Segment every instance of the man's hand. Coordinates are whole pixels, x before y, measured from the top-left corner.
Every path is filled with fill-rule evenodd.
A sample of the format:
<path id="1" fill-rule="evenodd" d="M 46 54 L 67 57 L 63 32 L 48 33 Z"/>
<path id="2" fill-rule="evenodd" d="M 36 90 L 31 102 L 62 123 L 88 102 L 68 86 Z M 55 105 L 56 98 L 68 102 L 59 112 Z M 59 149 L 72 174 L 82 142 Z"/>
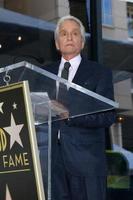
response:
<path id="1" fill-rule="evenodd" d="M 62 104 L 59 102 L 55 100 L 51 100 L 51 109 L 56 112 L 57 112 L 58 116 L 59 114 L 60 119 L 68 119 L 69 117 L 69 112 L 67 108 Z"/>

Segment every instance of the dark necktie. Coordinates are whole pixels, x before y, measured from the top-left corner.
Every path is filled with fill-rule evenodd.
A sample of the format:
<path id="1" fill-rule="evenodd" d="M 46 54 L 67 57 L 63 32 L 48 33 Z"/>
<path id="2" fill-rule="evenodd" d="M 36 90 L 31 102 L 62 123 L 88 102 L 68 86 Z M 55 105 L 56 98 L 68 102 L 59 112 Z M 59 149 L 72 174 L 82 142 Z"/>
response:
<path id="1" fill-rule="evenodd" d="M 67 88 L 65 84 L 61 83 L 59 84 L 58 99 L 58 100 L 63 103 L 65 102 L 67 95 Z M 71 66 L 69 62 L 65 62 L 64 65 L 64 67 L 61 74 L 61 78 L 63 78 L 67 80 L 68 80 L 69 70 L 70 66 Z"/>
<path id="2" fill-rule="evenodd" d="M 61 77 L 67 80 L 68 80 L 69 70 L 70 66 L 71 66 L 69 62 L 65 62 L 64 65 L 64 67 L 62 71 Z"/>

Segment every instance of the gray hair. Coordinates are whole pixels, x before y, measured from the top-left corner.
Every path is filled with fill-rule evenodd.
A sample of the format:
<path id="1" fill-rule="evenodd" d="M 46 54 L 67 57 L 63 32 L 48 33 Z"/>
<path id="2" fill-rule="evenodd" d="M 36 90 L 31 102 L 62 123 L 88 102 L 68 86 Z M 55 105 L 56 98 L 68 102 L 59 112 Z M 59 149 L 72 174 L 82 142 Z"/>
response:
<path id="1" fill-rule="evenodd" d="M 77 18 L 73 16 L 69 15 L 67 16 L 63 16 L 65 17 L 60 18 L 58 22 L 54 33 L 55 41 L 57 40 L 59 33 L 59 29 L 62 23 L 67 20 L 72 20 L 76 22 L 80 27 L 80 30 L 83 41 L 85 44 L 85 29 L 81 21 Z"/>

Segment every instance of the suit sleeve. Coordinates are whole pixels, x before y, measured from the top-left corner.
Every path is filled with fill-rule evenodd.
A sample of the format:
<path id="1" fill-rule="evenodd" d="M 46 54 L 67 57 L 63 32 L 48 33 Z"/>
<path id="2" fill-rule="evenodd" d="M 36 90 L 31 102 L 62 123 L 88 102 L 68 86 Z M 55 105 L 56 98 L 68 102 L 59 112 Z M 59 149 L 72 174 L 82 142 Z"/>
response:
<path id="1" fill-rule="evenodd" d="M 68 125 L 70 126 L 74 126 L 88 128 L 105 128 L 110 126 L 115 122 L 116 118 L 116 113 L 115 109 L 111 108 L 113 109 L 108 111 L 103 112 L 99 112 L 94 114 L 90 114 L 84 115 L 80 117 L 77 117 L 67 120 Z M 112 100 L 114 100 L 114 93 L 112 81 L 112 73 L 110 70 L 104 69 L 106 70 L 102 70 L 99 75 L 100 78 L 98 78 L 96 89 L 96 93 L 101 95 Z"/>

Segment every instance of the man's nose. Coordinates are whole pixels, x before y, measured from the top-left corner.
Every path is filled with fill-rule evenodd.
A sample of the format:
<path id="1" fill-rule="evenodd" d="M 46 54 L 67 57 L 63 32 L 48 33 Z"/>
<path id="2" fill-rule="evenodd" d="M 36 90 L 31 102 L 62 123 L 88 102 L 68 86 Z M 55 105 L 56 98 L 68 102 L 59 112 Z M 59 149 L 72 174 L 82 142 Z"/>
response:
<path id="1" fill-rule="evenodd" d="M 67 34 L 67 39 L 70 40 L 72 40 L 72 34 L 70 33 Z"/>

